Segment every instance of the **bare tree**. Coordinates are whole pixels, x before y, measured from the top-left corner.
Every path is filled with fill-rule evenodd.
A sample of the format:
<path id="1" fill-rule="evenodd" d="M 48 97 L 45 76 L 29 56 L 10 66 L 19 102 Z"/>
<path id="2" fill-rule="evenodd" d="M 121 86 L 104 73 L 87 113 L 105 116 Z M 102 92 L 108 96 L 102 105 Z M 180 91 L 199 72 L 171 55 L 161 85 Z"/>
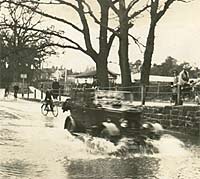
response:
<path id="1" fill-rule="evenodd" d="M 9 0 L 10 3 L 12 1 L 13 4 L 17 4 L 35 12 L 43 16 L 64 24 L 70 27 L 77 32 L 82 36 L 84 41 L 84 45 L 81 45 L 79 41 L 76 41 L 71 37 L 66 36 L 64 33 L 60 33 L 55 31 L 46 31 L 46 33 L 53 35 L 62 39 L 65 43 L 61 43 L 51 44 L 64 48 L 68 48 L 80 51 L 85 54 L 89 56 L 96 64 L 97 77 L 99 84 L 103 87 L 107 87 L 109 83 L 108 82 L 108 77 L 107 60 L 113 40 L 114 40 L 115 34 L 113 33 L 108 34 L 109 6 L 107 0 L 96 0 L 100 8 L 100 18 L 96 17 L 93 12 L 87 1 L 83 0 L 60 0 L 32 1 L 28 0 L 20 1 Z M 50 14 L 47 13 L 39 9 L 32 8 L 28 3 L 33 2 L 39 5 L 46 5 L 50 6 L 61 5 L 64 7 L 73 9 L 77 13 L 79 18 L 82 25 L 82 28 L 78 26 L 74 23 L 73 19 L 69 18 L 69 19 Z M 91 28 L 88 21 L 89 18 L 93 20 L 99 27 L 99 35 L 98 39 L 99 43 L 99 48 L 97 51 L 94 47 L 94 45 L 92 42 Z M 33 29 L 37 31 L 41 29 Z"/>
<path id="2" fill-rule="evenodd" d="M 18 5 L 14 5 L 9 3 L 4 5 L 4 12 L 1 16 L 0 21 L 1 50 L 0 59 L 4 69 L 5 73 L 4 72 L 5 81 L 19 81 L 19 73 L 24 73 L 28 74 L 29 81 L 32 77 L 31 68 L 38 69 L 41 63 L 46 57 L 55 53 L 54 49 L 50 48 L 48 44 L 51 44 L 51 36 L 40 32 L 31 31 L 30 29 L 41 25 L 41 19 L 37 17 L 35 13 L 25 8 Z M 37 8 L 34 4 L 32 7 Z M 7 65 L 5 71 L 5 64 Z"/>
<path id="3" fill-rule="evenodd" d="M 177 1 L 183 2 L 187 2 L 184 0 L 165 0 L 164 2 L 159 0 L 150 0 L 150 17 L 151 19 L 150 26 L 146 43 L 146 46 L 144 54 L 144 59 L 141 71 L 141 81 L 144 91 L 142 103 L 143 105 L 145 104 L 146 90 L 146 85 L 150 84 L 149 83 L 149 78 L 151 66 L 152 57 L 154 50 L 155 32 L 156 26 L 159 21 L 164 15 L 172 4 Z"/>
<path id="4" fill-rule="evenodd" d="M 130 87 L 132 82 L 131 81 L 131 76 L 129 64 L 129 38 L 127 37 L 131 36 L 135 42 L 136 44 L 140 45 L 138 40 L 131 35 L 129 34 L 129 30 L 133 25 L 133 19 L 134 19 L 148 8 L 148 5 L 146 5 L 142 6 L 139 10 L 134 10 L 136 11 L 132 12 L 133 7 L 137 5 L 140 1 L 138 0 L 133 0 L 129 1 L 128 5 L 126 5 L 126 1 L 124 0 L 116 0 L 112 2 L 113 1 L 109 0 L 108 1 L 112 9 L 117 15 L 119 19 L 119 35 L 118 33 L 119 41 L 119 52 L 118 50 L 119 58 L 119 62 L 121 71 L 122 85 L 124 87 Z"/>

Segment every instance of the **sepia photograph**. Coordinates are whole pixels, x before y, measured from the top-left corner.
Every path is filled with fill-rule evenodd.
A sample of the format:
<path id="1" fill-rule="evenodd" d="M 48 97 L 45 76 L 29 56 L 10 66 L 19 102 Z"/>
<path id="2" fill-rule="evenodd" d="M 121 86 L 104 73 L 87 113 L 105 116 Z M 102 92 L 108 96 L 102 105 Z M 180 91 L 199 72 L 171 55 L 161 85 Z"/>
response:
<path id="1" fill-rule="evenodd" d="M 200 173 L 200 23 L 198 17 L 200 17 L 200 0 L 195 0 L 0 0 L 0 179 L 200 179 Z"/>

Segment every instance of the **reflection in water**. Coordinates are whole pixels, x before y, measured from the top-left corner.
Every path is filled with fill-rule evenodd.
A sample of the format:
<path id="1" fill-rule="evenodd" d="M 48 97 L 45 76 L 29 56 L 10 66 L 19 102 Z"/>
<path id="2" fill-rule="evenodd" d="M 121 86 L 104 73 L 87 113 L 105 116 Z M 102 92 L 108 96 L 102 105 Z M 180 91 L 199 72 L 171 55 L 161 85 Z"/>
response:
<path id="1" fill-rule="evenodd" d="M 54 124 L 54 117 L 45 117 L 45 127 L 47 127 L 51 128 L 55 127 Z"/>
<path id="2" fill-rule="evenodd" d="M 89 178 L 97 179 L 101 178 L 106 179 L 111 179 L 115 178 L 119 179 L 124 178 L 135 178 L 148 179 L 154 176 L 157 171 L 159 162 L 157 159 L 153 159 L 149 157 L 138 157 L 140 158 L 125 159 L 127 160 L 113 158 L 107 159 L 100 159 L 87 161 L 83 160 L 71 161 L 70 165 L 66 166 L 66 170 L 69 174 L 69 178 L 73 178 L 79 179 L 77 178 L 91 179 Z"/>

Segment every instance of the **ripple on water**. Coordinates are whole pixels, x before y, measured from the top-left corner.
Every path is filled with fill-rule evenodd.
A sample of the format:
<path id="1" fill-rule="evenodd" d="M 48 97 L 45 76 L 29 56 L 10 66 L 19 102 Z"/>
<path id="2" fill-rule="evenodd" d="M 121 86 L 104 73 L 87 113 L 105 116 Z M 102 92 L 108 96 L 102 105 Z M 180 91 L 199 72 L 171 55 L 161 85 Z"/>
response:
<path id="1" fill-rule="evenodd" d="M 4 145 L 17 146 L 22 146 L 22 142 L 16 137 L 17 133 L 16 131 L 4 128 L 5 129 L 1 129 L 0 132 L 0 145 Z"/>
<path id="2" fill-rule="evenodd" d="M 68 173 L 69 179 L 75 179 L 73 178 L 80 179 L 84 179 L 88 178 L 98 179 L 102 178 L 105 179 L 110 179 L 133 178 L 137 178 L 146 179 L 153 178 L 154 175 L 155 177 L 155 173 L 158 169 L 158 163 L 159 163 L 158 159 L 152 159 L 145 157 L 141 157 L 143 158 L 138 158 L 124 159 L 124 160 L 117 158 L 107 158 L 103 159 L 87 160 L 80 160 L 72 161 L 68 164 L 65 165 L 66 170 Z"/>
<path id="3" fill-rule="evenodd" d="M 17 159 L 13 159 L 5 162 L 1 162 L 0 165 L 0 171 L 2 179 L 13 178 L 11 177 L 20 178 L 26 178 L 24 179 L 31 178 L 40 177 L 43 171 L 41 170 L 39 171 L 38 169 L 37 171 L 35 170 L 37 167 L 36 165 L 29 163 L 26 161 Z"/>
<path id="4" fill-rule="evenodd" d="M 19 119 L 19 117 L 18 116 L 11 113 L 7 112 L 3 110 L 0 110 L 0 120 L 11 119 Z"/>

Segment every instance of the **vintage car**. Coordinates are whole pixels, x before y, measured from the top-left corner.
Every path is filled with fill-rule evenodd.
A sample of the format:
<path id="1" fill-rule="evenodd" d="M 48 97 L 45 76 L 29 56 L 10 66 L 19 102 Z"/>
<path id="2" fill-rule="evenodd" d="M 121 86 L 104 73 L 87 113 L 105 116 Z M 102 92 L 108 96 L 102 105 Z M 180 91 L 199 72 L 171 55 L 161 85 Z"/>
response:
<path id="1" fill-rule="evenodd" d="M 138 143 L 143 142 L 147 136 L 152 138 L 156 136 L 153 129 L 152 125 L 145 125 L 142 116 L 142 107 L 134 106 L 130 103 L 130 99 L 127 93 L 116 91 L 107 91 L 91 89 L 74 89 L 71 94 L 71 100 L 66 101 L 66 110 L 65 108 L 63 103 L 63 110 L 67 111 L 70 110 L 71 114 L 67 116 L 65 121 L 64 128 L 71 132 L 72 134 L 77 135 L 84 133 L 90 134 L 91 136 L 100 137 L 106 138 L 112 142 L 117 143 L 121 138 L 125 137 L 130 138 L 134 138 Z"/>

